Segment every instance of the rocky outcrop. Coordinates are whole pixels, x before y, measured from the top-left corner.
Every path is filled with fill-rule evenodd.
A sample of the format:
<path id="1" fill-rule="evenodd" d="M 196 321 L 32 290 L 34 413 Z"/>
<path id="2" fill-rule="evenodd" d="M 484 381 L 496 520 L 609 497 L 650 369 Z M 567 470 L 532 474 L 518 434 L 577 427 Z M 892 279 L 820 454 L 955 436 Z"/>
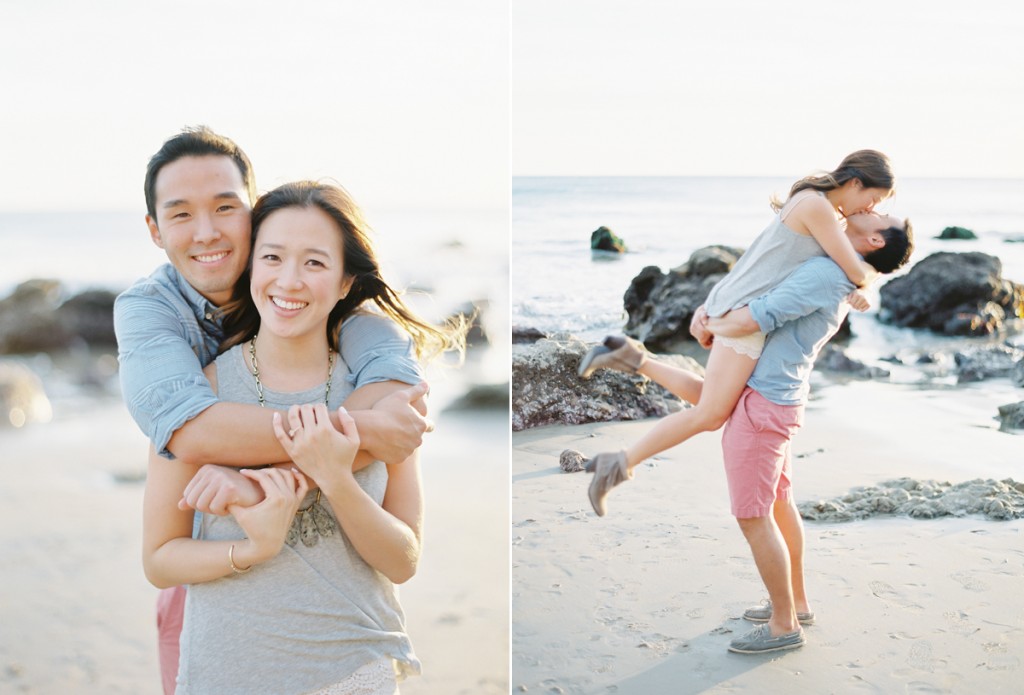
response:
<path id="1" fill-rule="evenodd" d="M 445 410 L 457 411 L 474 410 L 507 410 L 509 401 L 509 387 L 508 382 L 497 384 L 476 384 L 471 387 L 463 394 L 446 406 Z"/>
<path id="2" fill-rule="evenodd" d="M 895 278 L 880 288 L 880 320 L 903 327 L 924 328 L 948 335 L 984 336 L 1002 331 L 1007 318 L 1024 317 L 1024 286 L 1002 278 L 1002 262 L 996 257 L 979 252 L 965 253 L 940 252 L 927 257 L 915 265 L 906 275 Z"/>
<path id="3" fill-rule="evenodd" d="M 713 286 L 728 272 L 743 253 L 742 249 L 724 246 L 711 246 L 696 250 L 685 263 L 665 273 L 655 266 L 645 267 L 632 281 L 624 296 L 624 306 L 628 316 L 625 333 L 642 341 L 649 350 L 665 353 L 679 352 L 687 342 L 694 341 L 689 332 L 689 325 L 696 310 L 703 303 Z"/>
<path id="4" fill-rule="evenodd" d="M 0 354 L 11 354 L 43 352 L 65 348 L 71 343 L 71 333 L 59 321 L 56 312 L 62 293 L 60 282 L 53 280 L 37 279 L 24 282 L 17 286 L 10 296 L 0 301 Z"/>
<path id="5" fill-rule="evenodd" d="M 35 279 L 19 284 L 10 296 L 0 301 L 0 354 L 20 354 L 59 351 L 82 343 L 103 348 L 110 348 L 116 345 L 113 327 L 113 311 L 114 293 L 102 290 L 89 290 L 62 302 L 65 290 L 57 280 Z"/>
<path id="6" fill-rule="evenodd" d="M 1017 430 L 1024 430 L 1024 401 L 1004 405 L 998 407 L 998 413 L 1000 421 L 1000 430 L 1006 432 Z"/>
<path id="7" fill-rule="evenodd" d="M 866 364 L 849 356 L 844 349 L 832 344 L 826 344 L 815 361 L 815 368 L 817 369 L 869 379 L 890 377 L 890 372 L 883 368 Z"/>
<path id="8" fill-rule="evenodd" d="M 513 344 L 529 344 L 548 337 L 548 335 L 536 328 L 513 325 L 512 330 L 512 340 Z"/>
<path id="9" fill-rule="evenodd" d="M 591 250 L 612 252 L 617 253 L 625 253 L 627 249 L 625 242 L 606 226 L 601 226 L 591 234 Z"/>
<path id="10" fill-rule="evenodd" d="M 581 380 L 577 374 L 578 362 L 591 346 L 571 335 L 562 333 L 529 345 L 514 345 L 512 351 L 512 430 L 519 431 L 536 426 L 552 424 L 578 424 L 618 420 L 633 420 L 655 416 L 663 416 L 682 408 L 682 402 L 645 377 L 605 369 L 599 370 L 588 380 Z M 677 355 L 666 355 L 659 358 L 702 374 L 703 370 L 695 360 Z"/>
<path id="11" fill-rule="evenodd" d="M 804 519 L 827 521 L 853 521 L 880 515 L 904 515 L 921 519 L 978 514 L 997 520 L 1024 518 L 1024 484 L 1009 479 L 1002 481 L 977 479 L 954 485 L 948 482 L 920 481 L 908 478 L 883 482 L 877 486 L 856 487 L 844 496 L 832 499 L 798 504 L 799 510 Z"/>
<path id="12" fill-rule="evenodd" d="M 989 378 L 1012 376 L 1016 367 L 1024 358 L 1024 350 L 1011 347 L 1007 345 L 995 345 L 968 349 L 954 354 L 954 358 L 957 368 L 958 383 L 964 383 L 980 381 Z"/>
<path id="13" fill-rule="evenodd" d="M 116 294 L 106 290 L 88 290 L 70 298 L 57 309 L 58 321 L 72 334 L 91 346 L 116 348 L 113 317 L 113 306 Z"/>
<path id="14" fill-rule="evenodd" d="M 973 240 L 979 238 L 972 230 L 957 226 L 950 226 L 943 229 L 941 233 L 936 238 L 942 240 Z"/>

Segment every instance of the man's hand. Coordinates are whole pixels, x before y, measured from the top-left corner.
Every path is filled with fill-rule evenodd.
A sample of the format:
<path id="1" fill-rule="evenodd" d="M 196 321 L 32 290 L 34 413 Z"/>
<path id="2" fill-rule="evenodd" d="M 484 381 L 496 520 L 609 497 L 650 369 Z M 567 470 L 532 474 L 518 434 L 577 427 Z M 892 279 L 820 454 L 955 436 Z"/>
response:
<path id="1" fill-rule="evenodd" d="M 434 425 L 427 417 L 426 397 L 429 392 L 429 387 L 425 381 L 413 386 L 398 390 L 381 399 L 374 404 L 371 411 L 383 416 L 379 424 L 378 435 L 383 431 L 387 436 L 377 436 L 378 440 L 370 451 L 375 457 L 388 463 L 399 463 L 410 457 L 415 450 L 422 444 L 423 433 L 433 431 Z"/>
<path id="2" fill-rule="evenodd" d="M 846 300 L 850 305 L 854 309 L 861 312 L 867 311 L 871 306 L 865 293 L 861 290 L 858 289 L 851 292 L 846 298 Z"/>
<path id="3" fill-rule="evenodd" d="M 690 325 L 690 333 L 705 350 L 710 348 L 714 339 L 714 335 L 708 330 L 707 325 L 708 317 L 704 306 L 702 304 L 695 312 Z"/>
<path id="4" fill-rule="evenodd" d="M 229 506 L 249 507 L 260 503 L 264 497 L 263 490 L 257 482 L 243 475 L 236 469 L 216 465 L 208 464 L 201 467 L 185 488 L 182 499 L 178 502 L 178 507 L 183 510 L 190 508 L 200 512 L 222 516 L 227 515 Z"/>

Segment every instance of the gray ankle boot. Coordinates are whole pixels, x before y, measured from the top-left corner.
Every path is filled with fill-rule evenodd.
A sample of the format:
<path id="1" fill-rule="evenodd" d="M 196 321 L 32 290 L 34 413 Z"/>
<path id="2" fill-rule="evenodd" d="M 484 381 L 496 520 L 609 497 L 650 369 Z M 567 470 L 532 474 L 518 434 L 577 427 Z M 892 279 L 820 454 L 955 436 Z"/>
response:
<path id="1" fill-rule="evenodd" d="M 582 379 L 588 379 L 596 369 L 603 368 L 618 370 L 634 375 L 643 366 L 647 358 L 647 351 L 641 342 L 625 336 L 607 336 L 602 344 L 592 347 L 579 363 L 578 374 Z"/>
<path id="2" fill-rule="evenodd" d="M 598 516 L 604 516 L 607 510 L 606 505 L 606 498 L 612 488 L 632 478 L 632 472 L 628 469 L 626 452 L 624 451 L 598 454 L 586 464 L 585 470 L 594 474 L 588 492 L 589 498 L 594 509 Z"/>

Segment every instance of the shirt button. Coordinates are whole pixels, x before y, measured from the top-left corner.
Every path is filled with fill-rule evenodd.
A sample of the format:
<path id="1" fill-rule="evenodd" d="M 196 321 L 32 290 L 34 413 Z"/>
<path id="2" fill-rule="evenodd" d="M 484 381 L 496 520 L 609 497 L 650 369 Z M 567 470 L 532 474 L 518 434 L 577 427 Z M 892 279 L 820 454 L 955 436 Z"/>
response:
<path id="1" fill-rule="evenodd" d="M 208 320 L 212 320 L 213 318 L 213 317 L 212 313 L 209 313 L 209 312 L 205 314 L 205 318 Z"/>

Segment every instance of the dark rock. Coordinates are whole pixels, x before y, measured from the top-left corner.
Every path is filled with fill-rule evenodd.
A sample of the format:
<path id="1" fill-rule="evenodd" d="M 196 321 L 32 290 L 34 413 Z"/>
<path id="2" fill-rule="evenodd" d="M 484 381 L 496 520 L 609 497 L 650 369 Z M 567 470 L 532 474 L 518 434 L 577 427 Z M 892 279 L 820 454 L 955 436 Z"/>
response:
<path id="1" fill-rule="evenodd" d="M 1018 349 L 1005 345 L 990 346 L 973 348 L 955 353 L 954 358 L 957 367 L 958 383 L 977 382 L 988 378 L 1010 376 L 1016 366 L 1024 357 L 1024 350 Z"/>
<path id="2" fill-rule="evenodd" d="M 70 298 L 57 309 L 57 319 L 68 331 L 82 339 L 91 346 L 116 347 L 116 339 L 113 320 L 113 306 L 116 294 L 106 290 L 88 290 Z"/>
<path id="3" fill-rule="evenodd" d="M 512 430 L 518 431 L 537 426 L 552 424 L 578 424 L 618 420 L 632 420 L 655 416 L 663 416 L 680 409 L 683 405 L 677 398 L 643 376 L 626 374 L 612 370 L 600 369 L 588 380 L 581 380 L 577 374 L 578 362 L 591 346 L 564 332 L 530 345 L 515 345 L 512 351 Z M 693 359 L 674 355 L 658 358 L 703 374 L 701 367 Z"/>
<path id="4" fill-rule="evenodd" d="M 1024 359 L 1017 361 L 1010 373 L 1010 377 L 1015 386 L 1024 388 Z"/>
<path id="5" fill-rule="evenodd" d="M 882 368 L 868 365 L 848 356 L 844 350 L 836 345 L 826 344 L 819 354 L 815 362 L 816 368 L 832 372 L 841 373 L 864 378 L 886 378 L 890 376 L 890 372 Z"/>
<path id="6" fill-rule="evenodd" d="M 998 258 L 980 252 L 964 253 L 939 252 L 931 255 L 916 264 L 906 275 L 895 278 L 881 287 L 879 320 L 902 327 L 925 328 L 948 335 L 984 336 L 1002 331 L 1007 317 L 1024 317 L 1024 285 L 1001 278 L 1002 264 Z"/>
<path id="7" fill-rule="evenodd" d="M 945 240 L 971 240 L 979 238 L 972 230 L 957 226 L 947 227 L 935 238 Z"/>
<path id="8" fill-rule="evenodd" d="M 582 453 L 571 449 L 567 449 L 561 452 L 559 459 L 559 464 L 562 471 L 569 473 L 583 471 L 588 460 Z"/>
<path id="9" fill-rule="evenodd" d="M 0 361 L 0 427 L 5 426 L 20 427 L 31 422 L 48 422 L 52 415 L 52 408 L 39 378 L 27 367 L 16 362 Z"/>
<path id="10" fill-rule="evenodd" d="M 59 351 L 84 344 L 107 349 L 116 347 L 113 325 L 113 305 L 116 294 L 106 290 L 87 290 L 61 303 L 64 292 L 59 280 L 35 279 L 20 284 L 10 296 L 0 301 L 0 354 L 18 354 Z"/>
<path id="11" fill-rule="evenodd" d="M 536 342 L 539 340 L 547 338 L 547 334 L 535 328 L 519 326 L 512 326 L 512 340 L 513 344 L 527 344 Z"/>
<path id="12" fill-rule="evenodd" d="M 1024 430 L 1024 401 L 1015 403 L 1003 405 L 998 407 L 998 412 L 1000 420 L 1000 431 Z"/>
<path id="13" fill-rule="evenodd" d="M 509 386 L 507 382 L 499 384 L 478 384 L 471 387 L 468 391 L 448 405 L 444 410 L 498 410 L 507 411 L 509 403 Z"/>
<path id="14" fill-rule="evenodd" d="M 625 253 L 627 249 L 624 241 L 608 228 L 605 226 L 601 226 L 591 234 L 591 249 L 619 253 Z"/>
<path id="15" fill-rule="evenodd" d="M 829 340 L 841 343 L 845 343 L 852 339 L 853 334 L 849 318 L 850 314 L 848 313 L 843 319 L 836 333 Z"/>
<path id="16" fill-rule="evenodd" d="M 69 347 L 73 340 L 73 333 L 58 318 L 56 310 L 62 295 L 62 286 L 57 280 L 36 279 L 19 284 L 10 296 L 0 301 L 0 354 L 14 354 L 52 351 Z"/>
<path id="17" fill-rule="evenodd" d="M 711 246 L 696 250 L 685 263 L 665 274 L 656 266 L 645 267 L 632 281 L 624 296 L 624 306 L 628 316 L 625 332 L 643 342 L 649 350 L 666 353 L 681 351 L 684 345 L 694 340 L 689 333 L 689 325 L 696 310 L 703 303 L 713 286 L 728 272 L 743 253 L 742 249 L 723 246 Z"/>

